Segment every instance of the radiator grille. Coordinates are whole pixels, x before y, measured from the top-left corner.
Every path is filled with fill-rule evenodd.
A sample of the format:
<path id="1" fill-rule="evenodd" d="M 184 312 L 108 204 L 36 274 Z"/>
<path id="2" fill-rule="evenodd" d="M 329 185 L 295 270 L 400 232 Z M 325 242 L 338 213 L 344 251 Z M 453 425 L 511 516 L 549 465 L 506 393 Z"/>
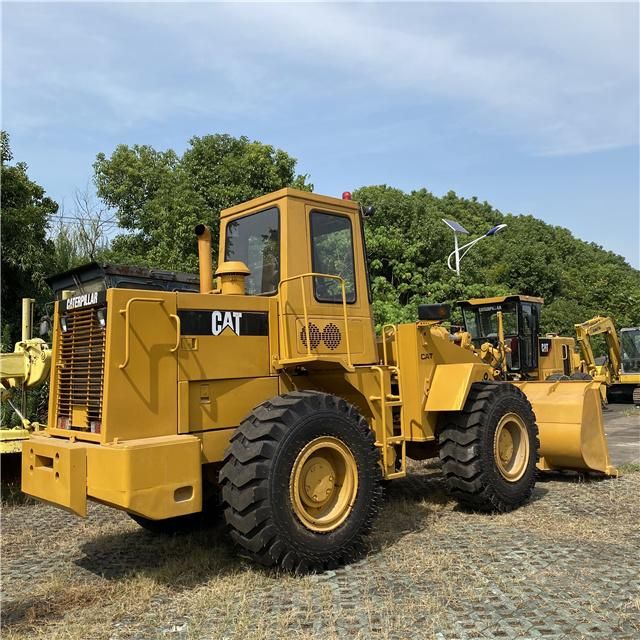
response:
<path id="1" fill-rule="evenodd" d="M 67 330 L 61 333 L 61 345 L 57 361 L 58 379 L 57 418 L 67 420 L 66 424 L 73 428 L 100 432 L 102 416 L 102 402 L 105 350 L 105 331 L 98 319 L 98 307 L 71 310 L 65 315 Z M 80 421 L 77 416 L 83 416 Z"/>

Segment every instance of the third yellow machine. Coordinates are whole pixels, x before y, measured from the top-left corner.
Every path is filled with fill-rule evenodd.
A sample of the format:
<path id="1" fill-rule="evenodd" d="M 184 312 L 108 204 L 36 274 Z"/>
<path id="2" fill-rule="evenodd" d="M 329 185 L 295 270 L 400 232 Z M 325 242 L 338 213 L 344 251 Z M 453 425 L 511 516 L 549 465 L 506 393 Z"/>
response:
<path id="1" fill-rule="evenodd" d="M 640 327 L 632 327 L 622 328 L 618 334 L 614 322 L 610 317 L 597 316 L 575 326 L 578 343 L 589 375 L 609 386 L 614 385 L 625 387 L 631 391 L 634 403 L 640 406 Z M 603 362 L 599 364 L 594 354 L 592 339 L 596 336 L 603 336 L 607 354 Z"/>
<path id="2" fill-rule="evenodd" d="M 446 305 L 422 305 L 416 323 L 385 326 L 378 337 L 374 331 L 360 207 L 354 202 L 286 188 L 221 212 L 219 258 L 214 289 L 210 229 L 199 224 L 200 293 L 116 289 L 81 293 L 56 304 L 48 427 L 23 444 L 22 484 L 24 492 L 85 516 L 89 499 L 126 511 L 145 528 L 172 531 L 221 506 L 234 541 L 256 561 L 297 571 L 318 570 L 352 560 L 360 551 L 381 503 L 381 482 L 406 476 L 408 460 L 440 456 L 448 489 L 461 504 L 476 510 L 504 512 L 524 504 L 532 494 L 537 467 L 615 472 L 608 459 L 597 383 L 590 381 L 500 381 L 500 371 L 469 349 L 456 344 L 442 324 L 449 314 Z"/>

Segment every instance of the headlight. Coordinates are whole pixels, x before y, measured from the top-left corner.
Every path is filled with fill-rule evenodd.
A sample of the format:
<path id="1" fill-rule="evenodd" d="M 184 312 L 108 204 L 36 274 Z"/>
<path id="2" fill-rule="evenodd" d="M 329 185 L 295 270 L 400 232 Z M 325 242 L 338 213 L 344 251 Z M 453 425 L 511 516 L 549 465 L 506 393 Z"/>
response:
<path id="1" fill-rule="evenodd" d="M 60 325 L 62 332 L 67 332 L 68 328 L 68 318 L 65 316 L 61 316 L 60 319 Z"/>
<path id="2" fill-rule="evenodd" d="M 97 310 L 97 315 L 98 321 L 101 327 L 104 328 L 106 327 L 106 312 L 107 312 L 106 308 L 101 308 Z"/>

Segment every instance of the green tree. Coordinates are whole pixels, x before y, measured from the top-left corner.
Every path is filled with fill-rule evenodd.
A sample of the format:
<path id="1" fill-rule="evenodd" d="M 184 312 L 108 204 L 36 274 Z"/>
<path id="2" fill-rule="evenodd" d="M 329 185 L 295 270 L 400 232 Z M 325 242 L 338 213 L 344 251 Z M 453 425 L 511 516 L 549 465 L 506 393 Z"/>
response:
<path id="1" fill-rule="evenodd" d="M 52 259 L 54 272 L 62 272 L 93 261 L 100 262 L 105 260 L 108 255 L 109 242 L 107 231 L 114 225 L 112 216 L 108 209 L 96 202 L 95 197 L 87 187 L 84 191 L 76 190 L 73 202 L 73 206 L 68 216 L 69 220 L 59 219 L 51 233 L 54 247 L 54 251 Z"/>
<path id="2" fill-rule="evenodd" d="M 576 239 L 566 228 L 549 225 L 529 215 L 504 215 L 487 203 L 459 197 L 453 191 L 439 198 L 425 189 L 407 193 L 385 185 L 364 187 L 354 192 L 354 198 L 366 206 L 373 206 L 376 212 L 365 222 L 369 264 L 374 300 L 376 323 L 416 320 L 418 305 L 423 302 L 456 302 L 465 298 L 518 293 L 544 297 L 546 304 L 542 317 L 542 330 L 574 335 L 574 324 L 598 314 L 611 315 L 619 327 L 640 325 L 640 273 L 625 262 L 623 258 L 596 245 Z M 506 232 L 480 242 L 464 259 L 462 273 L 459 278 L 446 267 L 446 259 L 453 247 L 453 238 L 440 218 L 454 218 L 469 230 L 471 237 L 479 236 L 498 223 L 507 223 Z M 454 311 L 453 322 L 460 321 L 460 315 Z"/>
<path id="3" fill-rule="evenodd" d="M 1 194 L 0 198 L 2 247 L 1 267 L 2 271 L 1 297 L 3 348 L 11 350 L 14 342 L 20 338 L 21 297 L 32 297 L 42 303 L 48 299 L 50 292 L 44 280 L 51 268 L 52 242 L 47 237 L 51 215 L 56 213 L 59 204 L 45 195 L 45 190 L 28 177 L 26 164 L 22 162 L 11 164 L 13 158 L 8 133 L 1 131 Z"/>
<path id="4" fill-rule="evenodd" d="M 296 160 L 283 151 L 248 138 L 217 134 L 192 138 L 186 151 L 181 157 L 172 150 L 158 151 L 149 146 L 118 146 L 109 158 L 100 153 L 94 164 L 94 177 L 98 195 L 108 206 L 114 208 L 120 226 L 129 233 L 117 235 L 112 244 L 111 257 L 114 261 L 182 271 L 195 271 L 197 267 L 196 241 L 193 231 L 197 223 L 204 222 L 211 226 L 216 248 L 219 214 L 222 209 L 287 186 L 310 190 L 306 176 L 295 174 Z"/>

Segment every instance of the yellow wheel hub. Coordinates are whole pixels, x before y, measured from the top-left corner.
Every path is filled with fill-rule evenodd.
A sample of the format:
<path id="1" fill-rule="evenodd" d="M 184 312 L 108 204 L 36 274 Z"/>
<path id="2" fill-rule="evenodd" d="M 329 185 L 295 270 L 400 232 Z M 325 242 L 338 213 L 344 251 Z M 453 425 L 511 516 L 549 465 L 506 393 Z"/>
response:
<path id="1" fill-rule="evenodd" d="M 325 532 L 332 531 L 342 524 L 351 511 L 357 494 L 358 484 L 357 464 L 349 448 L 339 439 L 329 436 L 321 436 L 309 442 L 298 455 L 293 466 L 290 479 L 290 496 L 295 514 L 306 527 L 314 531 Z"/>
<path id="2" fill-rule="evenodd" d="M 496 428 L 494 444 L 494 457 L 499 472 L 507 481 L 516 482 L 523 476 L 527 468 L 529 457 L 529 441 L 527 428 L 521 417 L 514 413 L 508 413 L 501 418 Z"/>

